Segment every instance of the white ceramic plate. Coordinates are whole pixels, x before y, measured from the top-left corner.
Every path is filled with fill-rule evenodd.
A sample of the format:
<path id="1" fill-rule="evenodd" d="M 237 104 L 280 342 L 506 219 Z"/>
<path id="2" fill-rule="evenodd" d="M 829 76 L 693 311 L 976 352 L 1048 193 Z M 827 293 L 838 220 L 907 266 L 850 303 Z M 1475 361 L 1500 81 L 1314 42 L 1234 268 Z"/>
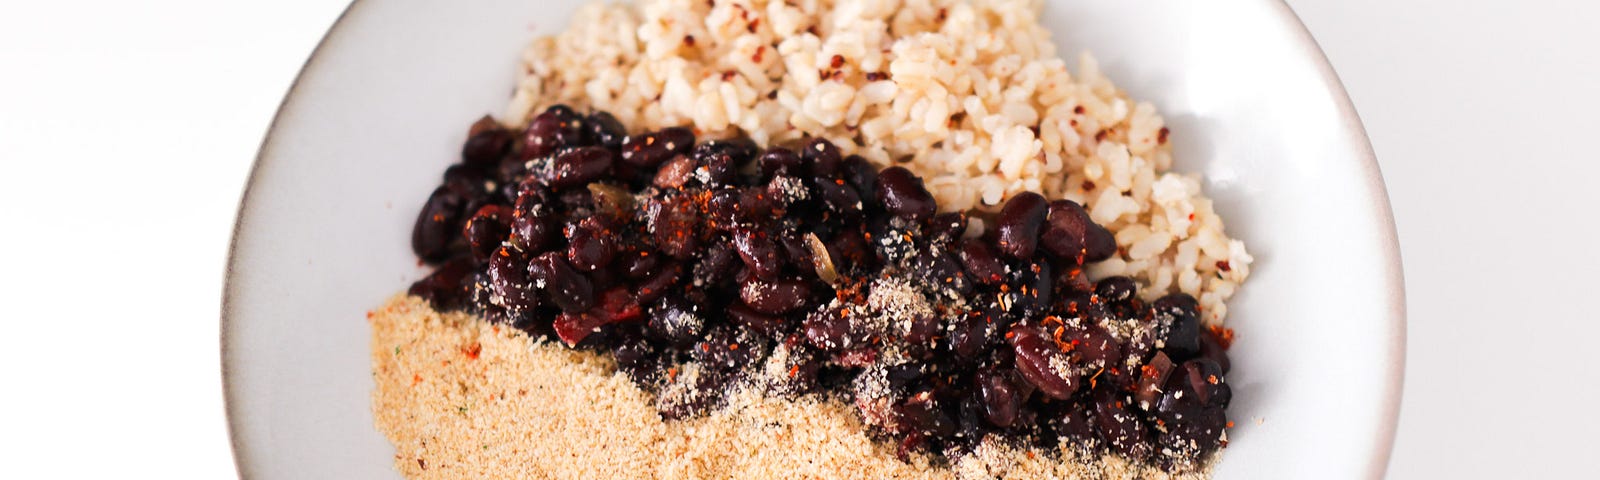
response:
<path id="1" fill-rule="evenodd" d="M 1116 83 L 1158 106 L 1174 132 L 1176 170 L 1202 172 L 1232 235 L 1245 240 L 1257 259 L 1254 275 L 1230 304 L 1230 326 L 1235 328 L 1233 430 L 1217 478 L 1381 478 L 1386 466 L 1397 415 L 1404 347 L 1403 296 L 1398 249 L 1383 183 L 1359 121 L 1321 52 L 1287 6 L 1275 0 L 1105 2 L 1086 0 L 1050 2 L 1043 17 L 1065 54 L 1091 49 Z M 484 113 L 498 113 L 507 101 L 520 48 L 535 34 L 562 27 L 578 1 L 491 0 L 474 2 L 411 1 L 357 1 L 336 24 L 308 63 L 285 101 L 259 156 L 238 219 L 223 309 L 224 374 L 234 445 L 241 475 L 251 479 L 394 478 L 391 447 L 372 426 L 367 311 L 424 274 L 407 246 L 414 214 L 457 153 L 465 126 Z"/>

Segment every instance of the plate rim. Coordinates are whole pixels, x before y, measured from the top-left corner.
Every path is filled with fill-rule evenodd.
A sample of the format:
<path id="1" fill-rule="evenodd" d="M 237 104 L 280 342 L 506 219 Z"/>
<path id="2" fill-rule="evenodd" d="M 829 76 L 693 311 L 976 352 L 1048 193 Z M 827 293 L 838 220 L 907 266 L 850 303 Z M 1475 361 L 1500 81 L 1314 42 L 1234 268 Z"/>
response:
<path id="1" fill-rule="evenodd" d="M 1358 166 L 1376 200 L 1370 203 L 1369 218 L 1376 223 L 1385 258 L 1387 302 L 1388 343 L 1383 363 L 1389 366 L 1378 416 L 1380 420 L 1366 470 L 1369 478 L 1383 478 L 1387 472 L 1397 431 L 1405 377 L 1407 324 L 1403 262 L 1390 200 L 1377 157 L 1360 117 L 1344 85 L 1321 47 L 1299 16 L 1285 0 L 1259 0 L 1289 28 L 1292 39 L 1314 65 L 1320 81 L 1330 94 L 1341 123 L 1358 157 Z M 282 98 L 252 160 L 234 215 L 223 276 L 219 336 L 220 372 L 227 432 L 236 472 L 240 478 L 249 478 L 251 461 L 239 433 L 239 418 L 243 415 L 234 399 L 241 395 L 229 374 L 241 359 L 231 358 L 230 331 L 237 287 L 239 239 L 251 208 L 251 192 L 257 188 L 261 168 L 276 148 L 275 138 L 288 112 L 300 108 L 299 93 L 307 78 L 317 74 L 322 55 L 341 37 L 348 20 L 368 1 L 352 0 L 334 20 L 307 57 Z"/>

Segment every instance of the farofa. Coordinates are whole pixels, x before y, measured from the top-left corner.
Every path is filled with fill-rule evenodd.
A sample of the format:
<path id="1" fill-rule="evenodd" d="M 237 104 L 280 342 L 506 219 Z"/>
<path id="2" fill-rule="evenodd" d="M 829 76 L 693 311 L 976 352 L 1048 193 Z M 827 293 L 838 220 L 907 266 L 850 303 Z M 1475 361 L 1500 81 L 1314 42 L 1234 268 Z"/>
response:
<path id="1" fill-rule="evenodd" d="M 1220 325 L 1227 314 L 1225 302 L 1249 274 L 1252 260 L 1242 242 L 1228 238 L 1197 176 L 1174 173 L 1164 120 L 1149 103 L 1132 101 L 1102 73 L 1090 55 L 1079 56 L 1078 76 L 1070 74 L 1036 15 L 1043 4 L 1035 0 L 641 0 L 635 4 L 592 4 L 582 8 L 562 34 L 537 39 L 524 51 L 522 76 L 503 122 L 518 126 L 545 106 L 559 103 L 613 112 L 634 132 L 687 124 L 712 137 L 741 133 L 763 144 L 787 144 L 806 136 L 827 138 L 848 154 L 859 154 L 879 166 L 903 165 L 924 178 L 942 209 L 993 212 L 1016 192 L 1032 191 L 1085 204 L 1093 220 L 1116 234 L 1119 255 L 1088 268 L 1092 278 L 1126 274 L 1139 282 L 1145 300 L 1180 291 L 1198 298 L 1207 324 Z"/>
<path id="2" fill-rule="evenodd" d="M 895 458 L 893 446 L 870 439 L 851 405 L 812 396 L 791 399 L 766 397 L 747 390 L 730 398 L 730 406 L 699 418 L 669 422 L 661 420 L 647 393 L 637 388 L 607 357 L 534 340 L 518 330 L 491 325 L 462 312 L 439 313 L 417 297 L 397 296 L 368 316 L 372 329 L 373 405 L 377 427 L 395 443 L 394 465 L 405 477 L 417 479 L 504 478 L 1022 478 L 1205 478 L 1204 470 L 1174 476 L 1152 467 L 1132 465 L 1113 455 L 1086 458 L 1074 451 L 1024 450 L 989 441 L 951 465 L 936 465 L 928 454 L 915 454 L 908 463 Z"/>

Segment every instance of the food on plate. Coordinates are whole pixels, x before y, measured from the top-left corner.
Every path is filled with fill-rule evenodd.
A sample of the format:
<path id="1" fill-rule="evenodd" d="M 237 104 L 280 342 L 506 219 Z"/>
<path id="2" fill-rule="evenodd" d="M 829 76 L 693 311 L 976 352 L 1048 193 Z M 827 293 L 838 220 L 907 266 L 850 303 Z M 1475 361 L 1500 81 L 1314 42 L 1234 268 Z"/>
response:
<path id="1" fill-rule="evenodd" d="M 629 5 L 591 5 L 564 32 L 530 46 L 509 115 L 472 124 L 460 155 L 418 213 L 410 243 L 434 271 L 370 315 L 377 426 L 397 445 L 395 467 L 412 478 L 591 476 L 635 478 L 841 476 L 884 478 L 1203 478 L 1227 441 L 1231 331 L 1223 327 L 1224 304 L 1252 263 L 1241 242 L 1227 238 L 1196 178 L 1172 173 L 1168 132 L 1149 104 L 1133 104 L 1085 58 L 1078 78 L 1068 73 L 1035 17 L 1039 4 L 1022 1 L 644 1 Z"/>

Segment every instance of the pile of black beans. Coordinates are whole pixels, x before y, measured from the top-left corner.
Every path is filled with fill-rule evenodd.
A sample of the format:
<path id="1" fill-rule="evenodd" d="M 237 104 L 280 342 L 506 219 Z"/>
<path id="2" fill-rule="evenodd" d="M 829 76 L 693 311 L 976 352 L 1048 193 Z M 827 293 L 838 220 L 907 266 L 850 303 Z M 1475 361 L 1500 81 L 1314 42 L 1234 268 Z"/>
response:
<path id="1" fill-rule="evenodd" d="M 1120 276 L 1089 282 L 1082 267 L 1115 254 L 1114 239 L 1076 203 L 1023 192 L 1008 200 L 981 235 L 967 235 L 968 215 L 941 212 L 920 179 L 902 167 L 878 168 L 822 139 L 763 150 L 747 140 L 697 141 L 694 131 L 676 127 L 632 136 L 608 113 L 582 114 L 557 105 L 536 116 L 523 133 L 505 129 L 487 118 L 473 125 L 458 164 L 450 166 L 420 212 L 411 241 L 416 254 L 438 269 L 409 289 L 441 310 L 465 310 L 567 346 L 612 354 L 620 368 L 649 391 L 690 391 L 658 404 L 667 419 L 699 415 L 719 406 L 720 395 L 783 350 L 789 381 L 772 391 L 852 398 L 852 381 L 868 368 L 886 369 L 888 414 L 867 423 L 906 452 L 920 449 L 959 455 L 986 435 L 1048 447 L 1064 440 L 1180 470 L 1225 444 L 1228 362 L 1224 334 L 1202 327 L 1196 300 L 1181 293 L 1141 302 L 1134 281 Z M 939 300 L 936 317 L 915 319 L 905 335 L 865 335 L 829 306 L 858 301 L 874 279 L 902 275 Z M 892 347 L 899 361 L 886 365 L 876 354 Z"/>

